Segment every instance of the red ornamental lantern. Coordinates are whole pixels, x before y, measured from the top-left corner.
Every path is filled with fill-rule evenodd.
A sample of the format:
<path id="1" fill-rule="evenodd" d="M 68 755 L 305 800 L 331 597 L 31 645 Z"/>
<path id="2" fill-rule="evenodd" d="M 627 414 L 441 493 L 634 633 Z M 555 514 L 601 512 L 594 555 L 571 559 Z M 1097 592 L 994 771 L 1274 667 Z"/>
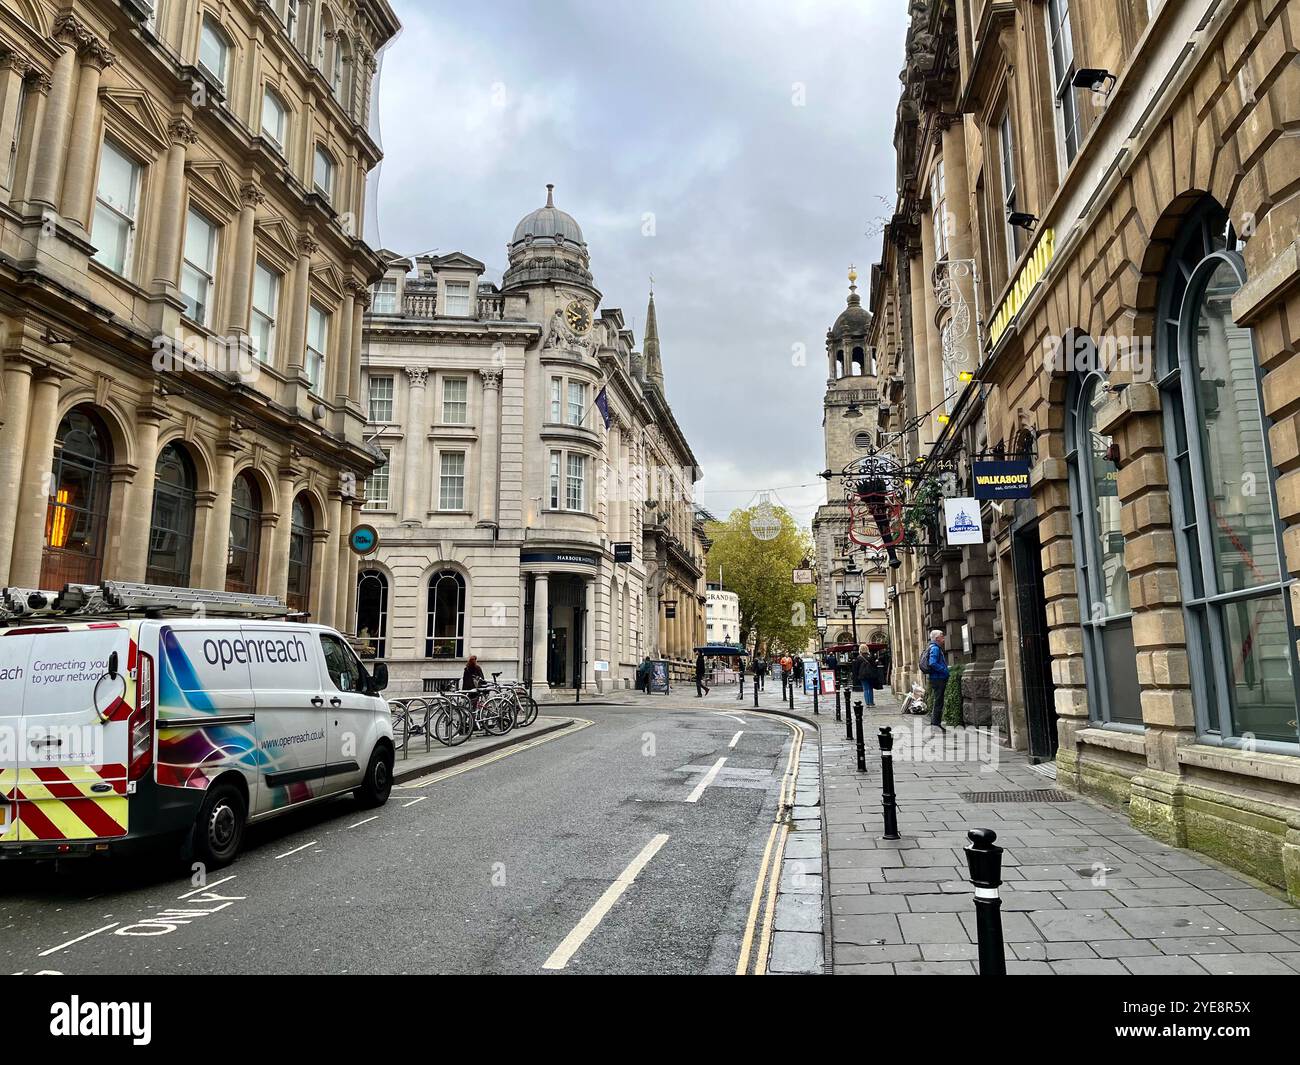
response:
<path id="1" fill-rule="evenodd" d="M 903 542 L 902 501 L 896 495 L 885 493 L 873 493 L 848 501 L 850 524 L 848 536 L 851 542 L 862 547 L 880 549 L 897 546 Z"/>

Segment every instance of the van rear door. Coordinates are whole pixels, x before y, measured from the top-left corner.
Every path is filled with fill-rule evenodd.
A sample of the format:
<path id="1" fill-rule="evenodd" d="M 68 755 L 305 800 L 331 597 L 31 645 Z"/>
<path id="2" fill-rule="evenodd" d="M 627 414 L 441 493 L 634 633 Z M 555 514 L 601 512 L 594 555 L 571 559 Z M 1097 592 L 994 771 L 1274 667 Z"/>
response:
<path id="1" fill-rule="evenodd" d="M 14 747 L 14 779 L 9 792 L 18 825 L 18 842 L 99 839 L 127 834 L 128 720 L 135 705 L 135 650 L 128 628 L 115 622 L 81 626 L 17 630 L 0 637 L 5 667 L 11 676 L 0 696 L 18 718 Z M 13 676 L 24 647 L 27 660 L 20 676 Z"/>

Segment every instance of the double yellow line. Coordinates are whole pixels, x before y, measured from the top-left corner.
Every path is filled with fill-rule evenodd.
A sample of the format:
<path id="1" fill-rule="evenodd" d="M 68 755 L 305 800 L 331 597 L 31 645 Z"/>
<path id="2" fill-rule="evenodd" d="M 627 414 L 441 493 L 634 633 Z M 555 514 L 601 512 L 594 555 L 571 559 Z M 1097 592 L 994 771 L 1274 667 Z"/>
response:
<path id="1" fill-rule="evenodd" d="M 794 803 L 799 757 L 804 735 L 802 726 L 783 718 L 779 718 L 794 734 L 786 769 L 782 781 L 777 812 L 763 854 L 742 940 L 736 975 L 750 974 L 751 956 L 754 952 L 755 934 L 758 930 L 757 954 L 753 958 L 753 975 L 765 975 L 784 852 L 789 831 L 789 811 Z M 767 886 L 767 905 L 763 915 L 761 930 L 757 927 L 763 900 L 765 882 Z"/>

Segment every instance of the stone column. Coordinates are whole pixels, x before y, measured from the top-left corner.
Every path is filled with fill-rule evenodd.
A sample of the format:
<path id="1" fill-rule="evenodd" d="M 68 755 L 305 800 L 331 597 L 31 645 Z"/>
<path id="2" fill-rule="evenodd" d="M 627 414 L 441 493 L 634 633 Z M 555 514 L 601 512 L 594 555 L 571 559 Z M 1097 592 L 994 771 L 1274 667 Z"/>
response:
<path id="1" fill-rule="evenodd" d="M 335 361 L 332 368 L 333 380 L 333 395 L 336 406 L 343 407 L 348 400 L 352 357 L 356 339 L 354 335 L 354 318 L 355 294 L 352 286 L 348 285 L 345 289 L 335 332 L 336 338 L 336 348 Z"/>
<path id="2" fill-rule="evenodd" d="M 28 361 L 11 352 L 5 356 L 3 377 L 4 383 L 3 421 L 0 425 L 0 499 L 17 502 L 22 481 L 24 458 L 28 432 L 33 368 Z M 16 522 L 0 522 L 0 588 L 10 584 L 9 575 L 11 556 L 15 540 Z"/>
<path id="3" fill-rule="evenodd" d="M 178 288 L 186 202 L 186 188 L 185 165 L 187 146 L 197 142 L 197 133 L 185 118 L 175 118 L 169 123 L 168 132 L 171 141 L 164 167 L 161 199 L 158 209 L 158 229 L 153 251 L 152 287 L 155 294 L 177 294 Z"/>
<path id="4" fill-rule="evenodd" d="M 52 211 L 59 208 L 65 155 L 72 118 L 72 98 L 78 63 L 74 29 L 81 25 L 76 19 L 65 15 L 56 20 L 54 37 L 66 47 L 56 61 L 52 72 L 50 89 L 44 110 L 44 122 L 36 144 L 30 188 L 29 201 L 35 206 Z"/>
<path id="5" fill-rule="evenodd" d="M 532 650 L 532 678 L 535 691 L 547 689 L 547 656 L 549 644 L 548 631 L 549 603 L 549 575 L 544 573 L 536 573 L 534 579 Z"/>
<path id="6" fill-rule="evenodd" d="M 64 170 L 61 204 L 64 217 L 89 235 L 91 194 L 99 143 L 98 133 L 99 121 L 98 92 L 102 70 L 114 61 L 114 55 L 94 37 L 78 46 L 80 72 Z"/>
<path id="7" fill-rule="evenodd" d="M 408 411 L 405 428 L 402 523 L 423 524 L 428 508 L 427 489 L 423 487 L 429 482 L 423 460 L 428 428 L 425 414 L 427 367 L 407 367 L 408 385 Z"/>
<path id="8" fill-rule="evenodd" d="M 329 496 L 327 517 L 328 525 L 328 536 L 324 544 L 323 553 L 320 559 L 320 567 L 322 574 L 318 613 L 320 623 L 340 628 L 336 615 L 338 600 L 338 585 L 337 576 L 329 567 L 338 556 L 341 537 L 343 502 L 341 494 L 334 492 Z"/>
<path id="9" fill-rule="evenodd" d="M 910 259 L 910 279 L 913 375 L 915 394 L 916 414 L 920 416 L 934 405 L 935 401 L 932 397 L 928 358 L 928 337 L 930 330 L 926 319 L 924 293 L 927 287 L 924 264 L 921 255 L 913 255 Z M 928 452 L 935 439 L 933 415 L 926 415 L 920 422 L 918 429 L 918 445 L 922 456 Z"/>
<path id="10" fill-rule="evenodd" d="M 227 332 L 232 335 L 245 335 L 249 328 L 253 280 L 256 262 L 255 224 L 257 207 L 266 199 L 265 193 L 255 183 L 247 182 L 240 189 L 241 208 L 236 223 L 235 240 L 231 266 L 227 323 Z"/>
<path id="11" fill-rule="evenodd" d="M 147 569 L 160 425 L 167 413 L 160 405 L 151 402 L 136 409 L 136 475 L 128 491 L 128 500 L 122 516 L 121 546 L 118 569 L 122 581 L 144 581 Z"/>
<path id="12" fill-rule="evenodd" d="M 924 358 L 928 376 L 930 401 L 924 409 L 937 406 L 937 410 L 927 416 L 926 423 L 930 428 L 930 441 L 936 440 L 941 429 L 936 417 L 945 409 L 940 405 L 946 396 L 943 369 L 941 332 L 936 322 L 938 311 L 938 302 L 934 287 L 936 252 L 931 214 L 924 213 L 921 220 L 922 256 L 922 287 L 919 293 L 922 297 L 926 343 L 924 348 L 918 348 L 918 358 Z M 914 291 L 913 299 L 917 299 L 918 293 Z"/>
<path id="13" fill-rule="evenodd" d="M 595 578 L 584 578 L 584 632 L 583 641 L 585 661 L 582 665 L 583 672 L 582 686 L 589 690 L 594 687 L 595 673 L 594 664 L 597 653 L 595 645 L 595 615 L 596 609 Z"/>
<path id="14" fill-rule="evenodd" d="M 298 258 L 294 273 L 293 295 L 289 308 L 289 332 L 287 370 L 291 377 L 305 375 L 305 355 L 307 320 L 311 285 L 310 280 L 311 258 L 320 246 L 310 235 L 302 234 L 297 239 Z"/>
<path id="15" fill-rule="evenodd" d="M 218 445 L 213 486 L 214 501 L 207 528 L 203 548 L 203 558 L 201 586 L 212 590 L 225 590 L 232 504 L 234 462 L 238 449 L 232 442 L 226 441 Z"/>
<path id="16" fill-rule="evenodd" d="M 26 448 L 22 466 L 22 485 L 18 502 L 9 579 L 12 584 L 24 587 L 38 587 L 44 544 L 44 534 L 50 490 L 49 477 L 58 422 L 58 407 L 62 373 L 43 369 L 36 372 L 33 384 Z"/>
<path id="17" fill-rule="evenodd" d="M 495 526 L 497 522 L 497 495 L 498 487 L 500 403 L 502 370 L 493 368 L 479 370 L 482 380 L 482 411 L 479 460 L 478 526 Z"/>
<path id="18" fill-rule="evenodd" d="M 44 128 L 47 99 L 52 87 L 50 75 L 34 70 L 25 81 L 28 91 L 21 128 L 16 131 L 20 146 L 16 159 L 16 169 L 11 190 L 10 201 L 21 214 L 30 213 L 26 205 L 31 189 L 39 146 L 40 131 Z"/>
<path id="19" fill-rule="evenodd" d="M 287 594 L 288 570 L 294 489 L 298 471 L 287 465 L 280 469 L 277 487 L 277 514 L 272 537 L 268 593 L 284 599 Z"/>
<path id="20" fill-rule="evenodd" d="M 361 401 L 360 379 L 361 373 L 361 354 L 363 347 L 365 314 L 371 303 L 372 297 L 370 289 L 353 281 L 351 290 L 354 298 L 352 312 L 351 343 L 349 348 L 348 371 L 345 386 L 346 395 L 350 401 L 359 405 Z"/>
<path id="21" fill-rule="evenodd" d="M 327 598 L 332 599 L 334 595 L 327 593 L 334 585 L 333 575 L 328 573 L 326 560 L 329 556 L 329 545 L 332 533 L 328 530 L 316 528 L 312 533 L 312 548 L 311 563 L 308 574 L 308 595 L 307 610 L 313 622 L 328 625 L 333 622 L 325 615 L 324 607 Z"/>

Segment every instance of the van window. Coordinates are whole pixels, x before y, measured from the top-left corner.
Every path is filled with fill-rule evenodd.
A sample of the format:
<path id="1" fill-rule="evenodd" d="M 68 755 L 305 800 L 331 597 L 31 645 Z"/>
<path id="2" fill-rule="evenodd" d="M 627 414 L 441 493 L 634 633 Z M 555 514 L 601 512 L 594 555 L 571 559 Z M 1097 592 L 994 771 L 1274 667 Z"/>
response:
<path id="1" fill-rule="evenodd" d="M 359 664 L 349 648 L 337 637 L 322 633 L 320 638 L 330 679 L 338 690 L 346 692 L 362 692 L 361 672 Z"/>

